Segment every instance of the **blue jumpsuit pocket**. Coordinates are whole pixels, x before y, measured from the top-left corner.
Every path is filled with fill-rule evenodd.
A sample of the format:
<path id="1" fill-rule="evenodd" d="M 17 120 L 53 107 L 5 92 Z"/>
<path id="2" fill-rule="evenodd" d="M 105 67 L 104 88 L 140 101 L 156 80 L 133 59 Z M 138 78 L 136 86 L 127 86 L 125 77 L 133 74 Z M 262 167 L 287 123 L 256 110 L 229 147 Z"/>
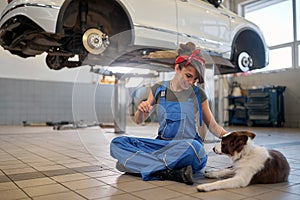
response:
<path id="1" fill-rule="evenodd" d="M 165 120 L 166 122 L 164 126 L 163 130 L 161 134 L 161 138 L 166 139 L 171 139 L 175 138 L 176 139 L 182 139 L 184 135 L 185 126 L 186 120 L 186 115 L 182 113 L 168 113 Z"/>

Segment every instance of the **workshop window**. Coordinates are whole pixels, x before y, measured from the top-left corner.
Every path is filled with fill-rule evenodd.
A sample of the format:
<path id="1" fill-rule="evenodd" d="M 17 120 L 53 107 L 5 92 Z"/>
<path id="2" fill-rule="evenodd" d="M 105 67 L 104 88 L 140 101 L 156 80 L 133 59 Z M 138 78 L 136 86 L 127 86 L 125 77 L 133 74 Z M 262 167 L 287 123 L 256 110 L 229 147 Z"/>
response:
<path id="1" fill-rule="evenodd" d="M 297 42 L 294 35 L 297 31 L 297 38 L 300 39 L 299 26 L 295 32 L 297 26 L 295 25 L 294 20 L 299 19 L 299 5 L 297 5 L 297 9 L 292 9 L 296 3 L 300 4 L 298 0 L 275 0 L 271 1 L 263 0 L 261 1 L 256 1 L 243 6 L 245 18 L 253 22 L 259 26 L 263 33 L 267 44 L 270 49 L 270 61 L 268 66 L 264 68 L 259 70 L 254 70 L 258 72 L 291 68 L 294 66 L 299 66 L 299 64 L 296 64 L 297 60 L 293 55 L 297 56 L 296 51 L 297 46 L 298 48 Z M 295 14 L 294 10 L 297 10 Z M 294 17 L 298 15 L 298 18 Z"/>
<path id="2" fill-rule="evenodd" d="M 284 1 L 279 3 L 271 4 L 269 2 L 259 6 L 252 7 L 252 9 L 245 9 L 245 18 L 253 22 L 259 26 L 263 32 L 265 38 L 268 46 L 272 46 L 292 42 L 293 40 L 293 19 L 292 0 L 287 0 L 289 1 Z"/>
<path id="3" fill-rule="evenodd" d="M 295 46 L 299 47 L 297 49 L 298 54 L 297 61 L 298 62 L 297 66 L 300 67 L 300 1 L 298 0 L 299 1 L 295 1 L 296 5 L 296 22 L 297 32 L 297 36 L 296 41 L 297 39 L 297 45 Z"/>
<path id="4" fill-rule="evenodd" d="M 270 62 L 268 66 L 261 70 L 267 71 L 268 70 L 277 70 L 285 68 L 292 68 L 292 49 L 289 45 L 288 47 L 278 48 L 277 48 L 270 50 Z"/>
<path id="5" fill-rule="evenodd" d="M 300 1 L 298 0 L 299 1 L 295 1 L 296 5 L 296 18 L 297 24 L 296 22 L 297 26 L 296 24 L 297 28 L 297 39 L 299 43 L 300 39 Z M 299 48 L 298 49 L 299 51 Z"/>
<path id="6" fill-rule="evenodd" d="M 298 67 L 300 67 L 300 43 L 298 46 Z"/>

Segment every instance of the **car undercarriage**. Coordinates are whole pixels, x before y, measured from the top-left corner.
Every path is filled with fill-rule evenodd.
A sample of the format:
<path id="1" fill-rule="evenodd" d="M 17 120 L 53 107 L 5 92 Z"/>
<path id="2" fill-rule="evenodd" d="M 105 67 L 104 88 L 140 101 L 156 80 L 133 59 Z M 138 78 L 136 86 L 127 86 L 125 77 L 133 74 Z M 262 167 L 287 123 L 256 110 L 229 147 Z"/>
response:
<path id="1" fill-rule="evenodd" d="M 0 33 L 0 43 L 3 48 L 13 54 L 24 58 L 36 56 L 46 52 L 46 63 L 49 68 L 55 70 L 59 70 L 65 67 L 70 68 L 79 67 L 83 65 L 95 65 L 110 66 L 114 65 L 123 66 L 137 66 L 141 64 L 157 64 L 172 67 L 174 63 L 174 57 L 167 58 L 165 57 L 150 59 L 149 54 L 155 52 L 168 51 L 173 50 L 165 48 L 153 46 L 139 46 L 133 45 L 134 41 L 134 31 L 133 25 L 129 17 L 120 4 L 115 1 L 79 0 L 67 0 L 61 7 L 58 15 L 55 33 L 46 32 L 38 25 L 34 21 L 23 15 L 16 15 L 9 19 L 1 26 Z M 218 67 L 218 74 L 234 73 L 241 71 L 247 71 L 255 66 L 264 66 L 264 56 L 260 57 L 252 57 L 255 53 L 256 49 L 261 49 L 258 55 L 263 55 L 264 46 L 256 42 L 258 48 L 253 48 L 253 41 L 259 38 L 250 31 L 245 31 L 236 40 L 232 47 L 233 51 L 232 58 L 226 59 L 216 52 L 208 51 L 204 49 Z"/>

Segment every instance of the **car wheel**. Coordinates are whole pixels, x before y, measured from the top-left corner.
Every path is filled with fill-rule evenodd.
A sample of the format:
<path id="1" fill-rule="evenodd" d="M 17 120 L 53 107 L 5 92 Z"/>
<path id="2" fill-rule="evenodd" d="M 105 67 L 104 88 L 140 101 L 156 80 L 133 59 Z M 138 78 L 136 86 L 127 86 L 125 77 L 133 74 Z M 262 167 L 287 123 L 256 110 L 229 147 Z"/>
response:
<path id="1" fill-rule="evenodd" d="M 108 39 L 108 35 L 104 33 L 100 30 L 95 28 L 91 28 L 87 30 L 86 30 L 84 34 L 83 33 L 82 41 L 85 48 L 89 53 L 96 55 L 98 55 L 104 52 L 109 45 L 110 43 Z"/>
<path id="2" fill-rule="evenodd" d="M 253 66 L 253 60 L 251 56 L 246 52 L 241 52 L 238 56 L 238 63 L 237 63 L 239 68 L 242 72 L 246 72 L 250 70 Z"/>
<path id="3" fill-rule="evenodd" d="M 49 55 L 49 53 L 46 57 L 46 63 L 50 69 L 59 70 L 63 68 L 64 66 L 65 68 L 64 63 L 66 62 L 68 58 L 66 57 L 54 55 Z"/>

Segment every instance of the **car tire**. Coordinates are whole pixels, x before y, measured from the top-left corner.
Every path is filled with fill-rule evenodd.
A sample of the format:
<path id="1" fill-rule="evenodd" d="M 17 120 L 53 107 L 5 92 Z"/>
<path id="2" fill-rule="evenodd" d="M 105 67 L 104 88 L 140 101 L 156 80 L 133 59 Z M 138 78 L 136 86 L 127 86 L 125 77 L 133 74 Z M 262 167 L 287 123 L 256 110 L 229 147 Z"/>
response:
<path id="1" fill-rule="evenodd" d="M 46 63 L 49 68 L 55 70 L 59 70 L 66 66 L 64 65 L 68 59 L 69 58 L 61 56 L 55 55 L 49 55 L 49 53 L 46 57 Z"/>

